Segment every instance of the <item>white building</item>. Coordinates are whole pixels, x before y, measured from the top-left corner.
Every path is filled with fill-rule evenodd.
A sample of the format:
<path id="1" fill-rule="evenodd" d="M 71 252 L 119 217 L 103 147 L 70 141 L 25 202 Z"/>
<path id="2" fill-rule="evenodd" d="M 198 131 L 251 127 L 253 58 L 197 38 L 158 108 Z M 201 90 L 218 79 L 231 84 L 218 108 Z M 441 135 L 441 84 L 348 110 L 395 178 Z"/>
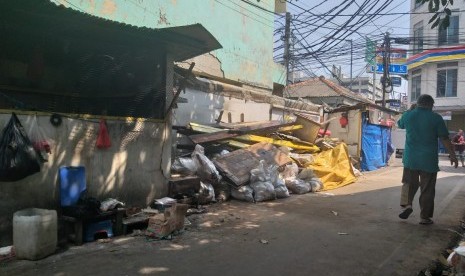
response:
<path id="1" fill-rule="evenodd" d="M 364 77 L 360 76 L 352 78 L 343 74 L 340 66 L 338 67 L 333 64 L 332 71 L 332 76 L 338 76 L 330 79 L 331 81 L 336 82 L 363 97 L 374 102 L 382 99 L 383 92 L 381 82 L 375 80 L 371 77 Z"/>
<path id="2" fill-rule="evenodd" d="M 411 55 L 408 60 L 409 94 L 409 103 L 415 103 L 420 94 L 429 94 L 435 99 L 435 111 L 443 115 L 446 120 L 449 130 L 456 130 L 460 128 L 465 128 L 465 78 L 465 39 L 463 30 L 465 30 L 465 17 L 462 11 L 465 9 L 465 1 L 454 1 L 454 5 L 450 7 L 452 14 L 450 18 L 450 26 L 446 29 L 437 28 L 431 29 L 431 24 L 427 23 L 434 14 L 428 13 L 428 4 L 417 4 L 415 0 L 411 0 L 411 6 L 410 35 L 413 39 L 410 44 Z"/>

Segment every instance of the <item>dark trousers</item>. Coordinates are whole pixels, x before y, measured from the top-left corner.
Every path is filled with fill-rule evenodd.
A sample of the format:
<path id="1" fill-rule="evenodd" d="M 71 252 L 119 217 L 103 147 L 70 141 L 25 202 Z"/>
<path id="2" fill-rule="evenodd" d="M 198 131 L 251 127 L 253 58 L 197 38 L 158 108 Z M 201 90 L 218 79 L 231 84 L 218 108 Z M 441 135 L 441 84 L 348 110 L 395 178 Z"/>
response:
<path id="1" fill-rule="evenodd" d="M 431 173 L 419 170 L 411 170 L 404 167 L 402 181 L 403 184 L 401 194 L 401 199 L 400 204 L 403 208 L 408 205 L 412 205 L 413 199 L 419 187 L 420 189 L 420 195 L 419 202 L 421 211 L 420 216 L 423 219 L 432 218 L 434 211 L 435 185 L 436 185 L 437 173 Z"/>

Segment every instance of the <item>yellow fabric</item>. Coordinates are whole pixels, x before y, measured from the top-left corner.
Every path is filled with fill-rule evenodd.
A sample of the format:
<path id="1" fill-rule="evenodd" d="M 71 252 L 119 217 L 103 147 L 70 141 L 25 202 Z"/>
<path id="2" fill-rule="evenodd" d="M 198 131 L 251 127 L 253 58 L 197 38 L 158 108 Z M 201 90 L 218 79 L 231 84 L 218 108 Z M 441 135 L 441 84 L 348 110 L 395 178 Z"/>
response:
<path id="1" fill-rule="evenodd" d="M 355 182 L 356 180 L 351 164 L 348 153 L 347 144 L 342 143 L 330 150 L 324 151 L 314 156 L 315 158 L 313 162 L 306 166 L 312 169 L 317 176 L 321 179 L 324 185 L 324 190 L 329 190 L 338 188 Z"/>

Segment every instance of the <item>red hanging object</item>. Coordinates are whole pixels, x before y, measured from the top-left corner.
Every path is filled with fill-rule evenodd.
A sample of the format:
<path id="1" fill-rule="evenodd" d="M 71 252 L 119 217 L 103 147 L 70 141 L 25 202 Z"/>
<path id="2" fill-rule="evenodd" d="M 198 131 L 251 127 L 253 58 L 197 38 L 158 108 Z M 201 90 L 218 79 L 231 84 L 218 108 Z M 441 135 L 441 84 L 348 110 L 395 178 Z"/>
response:
<path id="1" fill-rule="evenodd" d="M 100 120 L 99 129 L 99 133 L 98 135 L 96 144 L 97 148 L 106 149 L 104 148 L 109 148 L 111 145 L 110 137 L 109 136 L 108 131 L 105 120 L 103 119 Z"/>
<path id="2" fill-rule="evenodd" d="M 346 128 L 346 127 L 348 124 L 348 120 L 347 115 L 342 114 L 339 120 L 339 121 L 342 128 Z"/>

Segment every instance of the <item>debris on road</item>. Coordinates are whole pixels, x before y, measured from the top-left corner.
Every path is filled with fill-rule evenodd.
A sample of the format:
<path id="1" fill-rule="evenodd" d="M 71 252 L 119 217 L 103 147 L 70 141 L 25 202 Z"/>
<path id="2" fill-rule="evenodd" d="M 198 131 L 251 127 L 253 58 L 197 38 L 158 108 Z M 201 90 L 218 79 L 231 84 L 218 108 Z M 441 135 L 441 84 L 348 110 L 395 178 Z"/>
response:
<path id="1" fill-rule="evenodd" d="M 260 239 L 260 243 L 265 244 L 269 244 L 269 241 L 264 239 Z"/>

